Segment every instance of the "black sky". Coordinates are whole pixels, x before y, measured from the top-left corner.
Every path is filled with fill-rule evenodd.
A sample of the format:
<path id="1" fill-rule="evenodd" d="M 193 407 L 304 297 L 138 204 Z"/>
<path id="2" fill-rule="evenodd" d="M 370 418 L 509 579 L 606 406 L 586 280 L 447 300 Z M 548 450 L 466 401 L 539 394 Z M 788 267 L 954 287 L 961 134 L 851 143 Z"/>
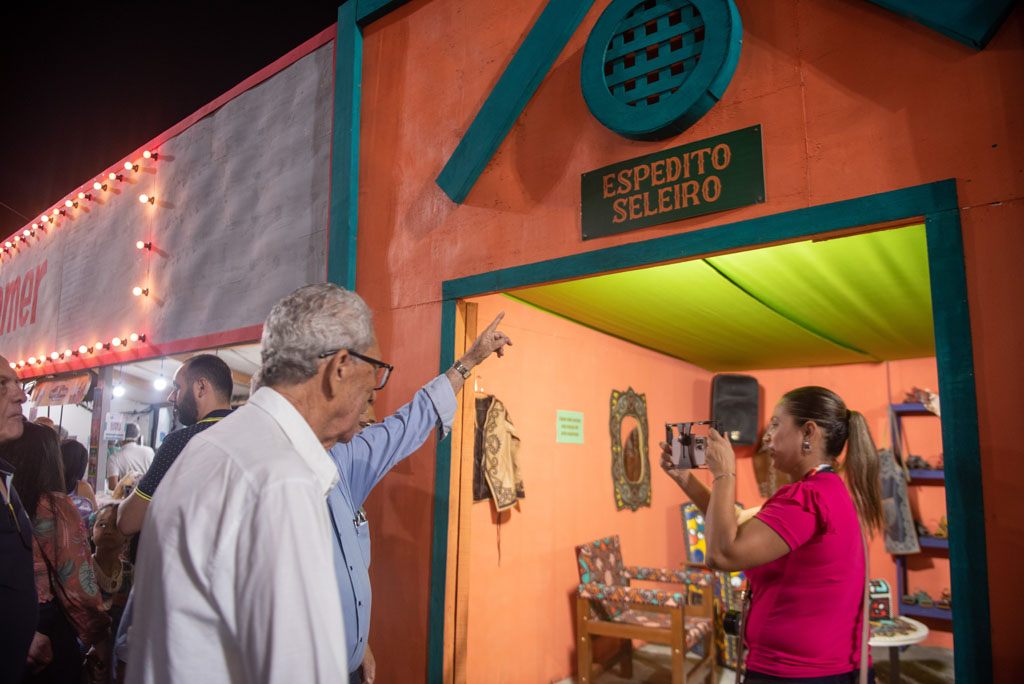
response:
<path id="1" fill-rule="evenodd" d="M 336 21 L 339 0 L 301 1 L 269 5 L 208 3 L 40 3 L 32 8 L 8 4 L 0 21 L 0 112 L 0 238 L 10 235 L 99 172 Z"/>

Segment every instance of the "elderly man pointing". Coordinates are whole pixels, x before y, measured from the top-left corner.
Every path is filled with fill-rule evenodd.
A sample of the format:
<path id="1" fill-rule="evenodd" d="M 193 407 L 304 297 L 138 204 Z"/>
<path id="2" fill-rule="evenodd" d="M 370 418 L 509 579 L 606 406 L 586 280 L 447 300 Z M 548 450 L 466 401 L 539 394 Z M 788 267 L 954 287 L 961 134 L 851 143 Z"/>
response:
<path id="1" fill-rule="evenodd" d="M 358 419 L 378 385 L 370 311 L 357 295 L 329 283 L 301 287 L 274 306 L 265 323 L 261 343 L 261 386 L 247 404 L 190 441 L 152 499 L 143 529 L 137 570 L 133 650 L 127 680 L 134 682 L 246 682 L 343 682 L 348 676 L 343 622 L 332 554 L 333 532 L 324 500 L 338 481 L 338 469 L 325 450 L 340 442 L 349 442 L 359 429 Z"/>
<path id="2" fill-rule="evenodd" d="M 350 684 L 372 684 L 375 677 L 375 663 L 367 645 L 372 596 L 369 578 L 370 551 L 369 524 L 360 507 L 372 489 L 396 464 L 420 447 L 436 426 L 443 438 L 450 431 L 456 408 L 456 395 L 470 375 L 473 368 L 495 353 L 500 357 L 511 340 L 497 327 L 505 314 L 500 314 L 449 369 L 419 390 L 410 401 L 391 416 L 362 430 L 354 439 L 337 444 L 329 453 L 339 468 L 340 480 L 327 497 L 335 541 L 334 550 L 335 568 L 345 621 L 347 658 L 352 672 L 349 677 Z M 377 389 L 383 389 L 391 370 L 389 365 L 368 358 L 378 367 Z"/>

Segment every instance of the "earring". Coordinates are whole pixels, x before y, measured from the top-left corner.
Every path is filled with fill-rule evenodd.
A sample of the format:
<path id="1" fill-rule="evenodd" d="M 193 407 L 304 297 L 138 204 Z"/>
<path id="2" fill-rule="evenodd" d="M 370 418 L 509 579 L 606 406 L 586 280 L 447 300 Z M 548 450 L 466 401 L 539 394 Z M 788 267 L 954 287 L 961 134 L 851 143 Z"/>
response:
<path id="1" fill-rule="evenodd" d="M 811 446 L 809 442 L 810 441 L 803 441 L 802 446 L 803 450 L 805 451 L 809 451 Z"/>

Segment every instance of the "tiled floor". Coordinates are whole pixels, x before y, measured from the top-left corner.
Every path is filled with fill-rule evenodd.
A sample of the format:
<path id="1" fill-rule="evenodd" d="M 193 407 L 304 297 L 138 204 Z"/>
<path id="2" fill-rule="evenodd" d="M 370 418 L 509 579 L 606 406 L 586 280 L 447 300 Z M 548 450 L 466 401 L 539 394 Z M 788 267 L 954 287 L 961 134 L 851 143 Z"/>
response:
<path id="1" fill-rule="evenodd" d="M 901 653 L 900 660 L 901 683 L 906 684 L 944 684 L 954 682 L 952 650 L 934 647 L 912 646 Z M 625 684 L 629 682 L 651 684 L 671 684 L 671 658 L 669 647 L 664 645 L 649 644 L 634 650 L 633 678 L 625 679 L 619 676 L 618 668 L 603 673 L 594 679 L 594 684 Z M 872 655 L 876 668 L 877 683 L 889 684 L 890 663 L 888 649 L 873 649 Z M 736 676 L 733 670 L 721 668 L 717 684 L 735 684 Z M 569 684 L 574 680 L 566 680 L 558 684 Z"/>

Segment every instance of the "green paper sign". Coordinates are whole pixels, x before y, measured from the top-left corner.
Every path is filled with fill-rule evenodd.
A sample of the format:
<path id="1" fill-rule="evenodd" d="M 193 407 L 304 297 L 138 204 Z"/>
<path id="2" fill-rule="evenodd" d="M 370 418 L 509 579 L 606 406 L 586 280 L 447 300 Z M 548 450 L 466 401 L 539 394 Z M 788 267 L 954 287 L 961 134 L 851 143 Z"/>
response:
<path id="1" fill-rule="evenodd" d="M 761 129 L 758 125 L 617 163 L 581 175 L 581 212 L 582 236 L 585 240 L 762 202 L 765 198 Z"/>
<path id="2" fill-rule="evenodd" d="M 563 443 L 584 444 L 583 429 L 584 414 L 580 412 L 558 410 L 556 421 L 556 443 Z"/>

